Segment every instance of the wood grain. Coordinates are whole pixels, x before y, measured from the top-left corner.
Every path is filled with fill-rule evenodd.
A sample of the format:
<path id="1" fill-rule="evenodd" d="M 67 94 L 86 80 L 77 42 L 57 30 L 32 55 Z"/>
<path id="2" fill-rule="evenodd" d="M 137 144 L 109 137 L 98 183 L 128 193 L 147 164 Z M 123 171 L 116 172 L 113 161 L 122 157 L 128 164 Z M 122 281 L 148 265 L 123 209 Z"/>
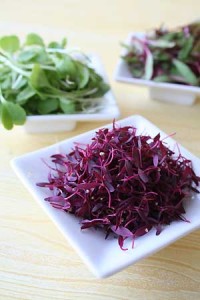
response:
<path id="1" fill-rule="evenodd" d="M 43 147 L 105 124 L 101 122 L 79 124 L 74 132 L 39 135 L 27 135 L 20 127 L 8 132 L 0 127 L 0 199 L 1 203 L 0 216 L 0 299 L 61 299 L 122 300 L 134 299 L 151 300 L 164 299 L 196 300 L 200 299 L 200 232 L 196 231 L 156 254 L 107 279 L 101 280 L 94 278 L 77 255 L 23 186 L 11 169 L 9 162 L 14 157 Z M 23 37 L 27 32 L 34 31 L 40 32 L 48 39 L 61 37 L 67 34 L 70 45 L 78 45 L 86 52 L 97 52 L 102 57 L 121 111 L 121 118 L 134 114 L 140 114 L 147 118 L 167 133 L 176 132 L 176 140 L 196 155 L 200 156 L 199 130 L 200 126 L 200 100 L 192 107 L 177 106 L 165 104 L 149 99 L 146 89 L 118 83 L 112 80 L 114 68 L 120 52 L 119 42 L 125 39 L 128 32 L 133 31 L 143 31 L 158 25 L 163 22 L 171 27 L 189 22 L 195 19 L 199 18 L 200 4 L 198 0 L 161 1 L 157 0 L 146 1 L 112 0 L 93 1 L 89 0 L 83 1 L 58 0 L 12 1 L 1 1 L 0 18 L 0 35 L 7 33 L 16 33 Z"/>

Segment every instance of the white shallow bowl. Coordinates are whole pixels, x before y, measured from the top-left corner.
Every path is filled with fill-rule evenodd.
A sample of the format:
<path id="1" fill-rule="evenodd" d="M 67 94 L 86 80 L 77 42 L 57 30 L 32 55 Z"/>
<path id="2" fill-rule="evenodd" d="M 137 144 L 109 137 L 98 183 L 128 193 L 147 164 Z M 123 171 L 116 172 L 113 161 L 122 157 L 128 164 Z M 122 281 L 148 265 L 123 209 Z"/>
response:
<path id="1" fill-rule="evenodd" d="M 82 122 L 83 121 L 98 121 L 111 120 L 119 117 L 120 112 L 115 100 L 115 98 L 112 91 L 110 90 L 100 99 L 102 103 L 102 107 L 98 112 L 94 113 L 82 113 L 70 114 L 48 115 L 32 116 L 28 116 L 24 125 L 25 131 L 29 133 L 48 133 L 62 131 L 70 131 L 74 129 L 78 121 Z M 103 77 L 106 82 L 108 82 L 107 76 L 101 61 L 99 57 L 95 54 L 91 54 L 89 57 L 91 61 L 91 65 L 96 71 L 99 74 Z"/>
<path id="2" fill-rule="evenodd" d="M 116 69 L 114 75 L 114 80 L 118 81 L 131 84 L 144 86 L 148 87 L 150 96 L 151 99 L 177 104 L 186 105 L 190 105 L 194 104 L 196 98 L 200 93 L 200 87 L 181 85 L 183 84 L 165 83 L 158 83 L 152 80 L 147 80 L 134 78 L 131 73 L 125 61 L 121 57 L 117 64 Z M 145 36 L 145 33 L 130 33 L 126 39 L 125 44 L 130 45 L 132 37 L 136 37 L 141 38 Z M 127 53 L 127 49 L 123 48 L 121 55 L 125 55 Z"/>
<path id="3" fill-rule="evenodd" d="M 80 226 L 79 219 L 72 215 L 52 207 L 48 202 L 43 199 L 51 194 L 47 189 L 37 187 L 35 183 L 47 181 L 48 167 L 40 160 L 44 158 L 47 163 L 50 163 L 50 155 L 57 153 L 65 153 L 70 152 L 75 142 L 86 143 L 91 141 L 91 139 L 95 134 L 96 129 L 72 138 L 34 152 L 26 154 L 11 161 L 12 166 L 23 183 L 64 235 L 68 241 L 74 248 L 92 272 L 98 277 L 107 277 L 136 262 L 141 259 L 150 255 L 196 229 L 200 227 L 200 198 L 199 194 L 195 194 L 191 202 L 186 209 L 186 218 L 192 222 L 190 223 L 179 221 L 174 222 L 170 225 L 165 227 L 159 236 L 155 236 L 155 230 L 153 229 L 148 233 L 140 238 L 136 239 L 134 249 L 131 248 L 131 241 L 127 240 L 126 246 L 130 249 L 127 251 L 122 251 L 118 245 L 117 239 L 112 239 L 105 240 L 105 233 L 89 229 L 81 231 Z M 147 120 L 140 116 L 133 116 L 116 122 L 122 126 L 131 125 L 138 129 L 138 134 L 145 133 L 154 136 L 160 132 L 162 137 L 166 137 L 166 134 L 162 132 L 154 125 Z M 179 147 L 183 155 L 192 160 L 195 172 L 200 176 L 200 160 L 188 151 L 179 145 Z M 177 142 L 168 137 L 167 141 L 170 148 L 173 149 Z M 112 129 L 112 124 L 104 126 Z"/>

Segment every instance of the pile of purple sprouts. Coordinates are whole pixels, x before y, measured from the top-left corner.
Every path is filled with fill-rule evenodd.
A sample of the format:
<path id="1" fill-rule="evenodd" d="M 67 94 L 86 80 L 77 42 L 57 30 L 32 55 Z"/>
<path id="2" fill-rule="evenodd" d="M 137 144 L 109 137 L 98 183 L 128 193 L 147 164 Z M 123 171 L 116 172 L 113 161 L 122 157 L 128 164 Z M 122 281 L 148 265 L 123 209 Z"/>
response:
<path id="1" fill-rule="evenodd" d="M 175 220 L 187 221 L 185 217 L 184 201 L 191 201 L 191 192 L 198 192 L 197 187 L 199 185 L 200 179 L 193 171 L 191 161 L 181 155 L 175 156 L 158 134 L 153 138 L 147 135 L 137 135 L 136 128 L 131 126 L 119 127 L 114 123 L 112 129 L 103 128 L 99 130 L 93 138 L 90 144 L 84 145 L 76 144 L 71 152 L 66 154 L 57 154 L 50 156 L 54 166 L 50 167 L 48 182 L 38 183 L 38 186 L 47 188 L 52 192 L 51 196 L 45 199 L 54 207 L 73 214 L 81 219 L 81 230 L 92 227 L 100 228 L 105 232 L 106 238 L 111 234 L 118 237 L 118 242 L 122 250 L 127 250 L 123 247 L 125 239 L 131 238 L 134 244 L 135 238 L 144 235 L 152 229 L 156 228 L 156 235 L 160 234 L 164 226 Z"/>

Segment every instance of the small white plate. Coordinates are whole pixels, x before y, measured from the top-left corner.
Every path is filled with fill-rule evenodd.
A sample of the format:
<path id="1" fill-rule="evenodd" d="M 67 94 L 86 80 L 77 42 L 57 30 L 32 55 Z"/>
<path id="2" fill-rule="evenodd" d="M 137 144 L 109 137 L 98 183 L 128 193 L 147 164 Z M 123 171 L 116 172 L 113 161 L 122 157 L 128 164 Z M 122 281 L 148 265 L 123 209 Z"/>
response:
<path id="1" fill-rule="evenodd" d="M 25 131 L 29 133 L 49 133 L 61 131 L 69 131 L 74 129 L 78 121 L 98 121 L 111 120 L 115 118 L 118 118 L 120 113 L 114 96 L 112 91 L 110 89 L 100 100 L 102 107 L 98 112 L 92 113 L 85 113 L 48 115 L 32 116 L 28 116 L 24 125 Z M 96 54 L 90 54 L 89 57 L 91 61 L 91 65 L 96 71 L 99 74 L 103 77 L 106 82 L 108 82 L 108 79 L 100 59 Z"/>
<path id="2" fill-rule="evenodd" d="M 150 98 L 166 102 L 185 105 L 190 105 L 194 104 L 196 98 L 200 93 L 200 87 L 181 85 L 183 84 L 165 83 L 158 83 L 152 80 L 147 80 L 134 78 L 131 73 L 126 62 L 121 58 L 120 58 L 117 64 L 116 69 L 114 75 L 114 79 L 121 82 L 145 86 L 149 88 Z M 143 33 L 130 33 L 126 39 L 125 44 L 130 45 L 132 37 L 136 37 L 141 38 L 146 35 Z M 123 48 L 121 55 L 125 55 L 127 53 L 127 49 Z"/>
<path id="3" fill-rule="evenodd" d="M 117 239 L 111 239 L 105 240 L 105 234 L 98 230 L 89 229 L 81 231 L 80 226 L 79 219 L 72 215 L 52 207 L 48 202 L 43 199 L 51 194 L 47 189 L 37 187 L 35 183 L 47 181 L 48 169 L 41 159 L 45 159 L 46 163 L 51 163 L 49 158 L 52 154 L 59 153 L 68 153 L 74 146 L 74 142 L 86 143 L 91 141 L 97 129 L 91 131 L 34 152 L 19 157 L 12 160 L 12 166 L 19 177 L 31 193 L 64 235 L 93 273 L 98 277 L 107 277 L 136 262 L 141 259 L 146 257 L 157 251 L 196 229 L 200 227 L 200 194 L 195 194 L 190 204 L 186 209 L 186 218 L 192 222 L 190 223 L 179 221 L 174 222 L 170 225 L 165 227 L 159 236 L 155 236 L 155 230 L 151 230 L 150 232 L 136 240 L 134 249 L 131 248 L 131 241 L 127 241 L 128 251 L 122 251 L 118 245 Z M 138 135 L 147 133 L 153 137 L 160 132 L 162 137 L 166 137 L 165 133 L 141 116 L 133 116 L 116 122 L 122 126 L 131 125 L 137 128 Z M 182 154 L 193 162 L 193 167 L 196 173 L 200 176 L 200 160 L 188 151 L 179 145 Z M 173 149 L 176 142 L 172 139 L 168 137 L 167 141 L 170 148 Z M 112 124 L 104 126 L 112 129 Z"/>

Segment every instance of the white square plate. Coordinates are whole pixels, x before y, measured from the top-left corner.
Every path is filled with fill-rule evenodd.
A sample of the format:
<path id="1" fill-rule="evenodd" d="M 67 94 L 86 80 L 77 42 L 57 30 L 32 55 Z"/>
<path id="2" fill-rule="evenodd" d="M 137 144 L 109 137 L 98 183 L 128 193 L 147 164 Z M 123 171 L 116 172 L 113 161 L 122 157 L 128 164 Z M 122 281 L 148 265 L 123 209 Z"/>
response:
<path id="1" fill-rule="evenodd" d="M 147 80 L 135 78 L 132 75 L 126 62 L 121 58 L 120 58 L 117 64 L 116 69 L 114 75 L 114 80 L 122 82 L 137 85 L 145 86 L 149 88 L 150 98 L 166 102 L 185 105 L 191 105 L 194 103 L 197 96 L 200 95 L 200 88 L 195 86 L 189 86 L 181 84 L 167 83 L 159 83 L 152 80 Z M 127 45 L 131 45 L 131 41 L 132 37 L 144 38 L 145 34 L 143 33 L 129 33 L 127 38 L 124 43 Z M 124 48 L 121 53 L 121 56 L 124 56 L 128 50 Z"/>
<path id="2" fill-rule="evenodd" d="M 24 125 L 25 132 L 33 133 L 42 133 L 62 131 L 69 131 L 74 129 L 78 121 L 82 122 L 85 121 L 98 121 L 111 120 L 115 118 L 118 118 L 120 113 L 115 98 L 111 89 L 103 96 L 99 99 L 101 104 L 101 106 L 97 112 L 93 113 L 87 113 L 65 114 L 61 114 L 33 116 L 28 116 Z M 98 74 L 100 74 L 107 83 L 108 79 L 105 70 L 101 61 L 97 54 L 90 54 L 89 57 L 91 61 L 90 66 L 94 68 Z"/>
<path id="3" fill-rule="evenodd" d="M 159 236 L 155 236 L 155 230 L 151 230 L 150 232 L 136 240 L 134 249 L 131 248 L 131 241 L 127 241 L 128 251 L 122 251 L 119 247 L 116 239 L 111 239 L 105 240 L 105 234 L 100 231 L 94 231 L 91 229 L 81 231 L 79 221 L 76 217 L 63 211 L 54 208 L 47 202 L 43 199 L 51 194 L 47 189 L 37 187 L 35 183 L 46 181 L 47 179 L 48 169 L 41 159 L 45 159 L 46 163 L 50 163 L 50 155 L 57 153 L 68 153 L 74 146 L 74 142 L 86 143 L 91 141 L 91 139 L 95 134 L 96 129 L 88 132 L 72 138 L 34 152 L 26 154 L 12 160 L 12 166 L 19 177 L 30 192 L 47 213 L 60 230 L 75 249 L 93 273 L 98 277 L 105 277 L 113 274 L 147 256 L 157 251 L 194 230 L 200 227 L 200 194 L 195 194 L 190 204 L 186 209 L 186 218 L 190 220 L 190 223 L 179 221 L 174 222 L 163 230 Z M 166 137 L 166 134 L 147 120 L 140 116 L 132 116 L 117 122 L 121 126 L 131 125 L 137 128 L 137 134 L 146 133 L 153 137 L 160 132 L 162 137 Z M 188 151 L 179 145 L 182 154 L 193 162 L 194 171 L 199 175 L 200 173 L 200 160 Z M 173 150 L 176 143 L 173 139 L 167 137 L 168 146 Z M 103 127 L 112 128 L 112 123 Z"/>

